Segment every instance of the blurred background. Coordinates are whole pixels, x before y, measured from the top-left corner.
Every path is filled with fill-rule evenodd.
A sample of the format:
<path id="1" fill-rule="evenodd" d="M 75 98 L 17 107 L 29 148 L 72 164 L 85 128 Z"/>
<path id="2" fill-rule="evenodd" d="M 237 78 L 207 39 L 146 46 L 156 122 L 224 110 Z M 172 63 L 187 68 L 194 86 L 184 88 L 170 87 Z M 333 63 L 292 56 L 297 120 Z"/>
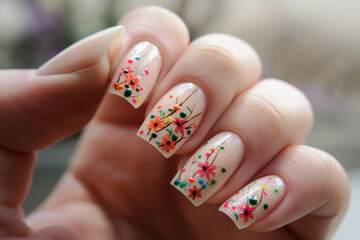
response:
<path id="1" fill-rule="evenodd" d="M 305 93 L 312 103 L 315 111 L 315 125 L 308 139 L 307 144 L 327 151 L 336 157 L 348 172 L 353 190 L 350 208 L 344 221 L 334 239 L 359 239 L 360 233 L 360 205 L 356 204 L 360 201 L 360 51 L 360 1 L 320 0 L 307 1 L 297 0 L 288 1 L 272 0 L 224 0 L 220 1 L 200 0 L 147 1 L 143 0 L 28 0 L 0 0 L 0 68 L 36 68 L 70 44 L 92 33 L 116 24 L 119 19 L 130 10 L 143 5 L 157 5 L 167 8 L 182 17 L 189 28 L 192 39 L 211 32 L 220 32 L 232 34 L 249 42 L 256 50 L 262 59 L 264 68 L 263 77 L 273 77 L 283 79 L 295 85 Z M 28 198 L 24 204 L 24 208 L 27 213 L 33 210 L 48 194 L 63 172 L 75 148 L 78 134 L 41 151 L 35 173 L 33 185 Z"/>

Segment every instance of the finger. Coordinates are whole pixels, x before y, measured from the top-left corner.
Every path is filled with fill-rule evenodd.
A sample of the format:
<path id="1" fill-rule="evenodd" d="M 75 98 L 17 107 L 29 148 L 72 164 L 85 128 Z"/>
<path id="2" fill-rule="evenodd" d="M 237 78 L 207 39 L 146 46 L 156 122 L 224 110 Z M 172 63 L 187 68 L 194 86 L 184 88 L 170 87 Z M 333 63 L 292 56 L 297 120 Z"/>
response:
<path id="1" fill-rule="evenodd" d="M 114 38 L 118 35 L 117 41 L 120 41 L 123 31 L 123 27 L 113 27 L 95 34 L 71 46 L 43 65 L 38 71 L 32 70 L 20 70 L 0 71 L 1 88 L 0 93 L 0 128 L 0 145 L 6 148 L 18 151 L 27 151 L 39 149 L 80 130 L 89 120 L 94 113 L 106 90 L 107 80 L 109 69 L 109 61 L 106 50 Z"/>
<path id="2" fill-rule="evenodd" d="M 302 239 L 326 239 L 330 238 L 343 216 L 348 205 L 350 189 L 348 180 L 345 172 L 339 163 L 330 155 L 322 151 L 310 147 L 302 146 L 293 146 L 287 148 L 283 151 L 268 165 L 252 179 L 256 179 L 233 196 L 220 207 L 220 210 L 227 214 L 235 223 L 239 229 L 252 225 L 248 229 L 255 231 L 271 231 L 293 222 L 289 227 L 289 233 Z"/>
<path id="3" fill-rule="evenodd" d="M 276 155 L 284 148 L 291 145 L 303 143 L 313 124 L 313 117 L 312 108 L 307 98 L 303 93 L 293 86 L 283 81 L 274 79 L 267 79 L 261 81 L 256 85 L 243 94 L 239 95 L 213 129 L 214 133 L 222 131 L 232 131 L 242 138 L 245 145 L 243 149 L 245 156 L 240 160 L 234 173 L 228 181 L 208 202 L 211 203 L 217 203 L 222 202 L 234 192 L 238 190 L 237 185 L 243 185 L 267 164 Z"/>
<path id="4" fill-rule="evenodd" d="M 35 153 L 17 153 L 0 148 L 0 238 L 8 236 L 13 236 L 22 237 L 27 235 L 30 233 L 30 229 L 23 223 L 23 213 L 20 206 L 24 199 L 28 190 L 31 181 L 32 173 L 35 162 Z"/>
<path id="5" fill-rule="evenodd" d="M 134 10 L 128 14 L 119 22 L 126 27 L 127 31 L 121 49 L 117 50 L 111 47 L 112 55 L 111 68 L 112 80 L 109 87 L 110 94 L 107 95 L 100 109 L 96 119 L 100 121 L 112 122 L 118 124 L 127 121 L 135 122 L 143 116 L 143 111 L 134 111 L 130 106 L 137 108 L 145 103 L 154 86 L 159 84 L 176 60 L 183 52 L 186 48 L 188 44 L 189 38 L 188 30 L 182 20 L 174 14 L 167 10 L 157 7 L 145 7 Z"/>
<path id="6" fill-rule="evenodd" d="M 213 137 L 205 143 L 207 144 L 198 149 L 182 166 L 172 181 L 171 184 L 183 193 L 196 206 L 206 201 L 210 203 L 219 203 L 224 201 L 238 190 L 238 186 L 246 183 L 282 149 L 290 144 L 297 142 L 302 142 L 312 124 L 311 109 L 307 100 L 299 90 L 284 82 L 276 80 L 264 80 L 237 97 L 215 125 L 209 135 Z M 191 190 L 198 190 L 202 197 L 193 196 Z"/>
<path id="7" fill-rule="evenodd" d="M 2 137 L 0 143 L 4 148 L 0 148 L 0 237 L 26 237 L 32 233 L 23 221 L 23 215 L 20 206 L 27 193 L 31 180 L 35 158 L 34 150 L 49 145 L 60 138 L 79 130 L 90 118 L 104 93 L 109 69 L 109 63 L 107 55 L 107 48 L 115 36 L 122 33 L 122 27 L 115 27 L 100 32 L 89 37 L 68 48 L 43 65 L 38 71 L 28 70 L 0 71 L 0 80 L 2 84 L 0 95 L 0 133 Z M 84 87 L 85 83 L 91 90 Z"/>
<path id="8" fill-rule="evenodd" d="M 191 151 L 199 144 L 215 122 L 229 105 L 236 95 L 253 85 L 257 80 L 260 74 L 260 62 L 254 50 L 246 43 L 234 37 L 220 34 L 214 34 L 205 36 L 194 41 L 189 48 L 179 59 L 161 84 L 155 91 L 152 99 L 149 104 L 148 114 L 137 134 L 147 141 L 166 157 L 170 157 L 182 146 L 180 153 L 185 153 Z M 183 146 L 188 139 L 191 139 Z"/>

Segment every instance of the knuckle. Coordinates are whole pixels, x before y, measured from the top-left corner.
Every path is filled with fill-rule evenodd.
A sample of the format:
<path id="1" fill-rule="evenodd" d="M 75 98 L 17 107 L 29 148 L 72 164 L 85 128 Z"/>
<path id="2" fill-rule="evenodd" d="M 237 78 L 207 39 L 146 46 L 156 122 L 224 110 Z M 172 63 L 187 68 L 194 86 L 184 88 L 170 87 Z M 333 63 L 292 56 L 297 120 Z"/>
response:
<path id="1" fill-rule="evenodd" d="M 315 148 L 303 145 L 301 146 L 296 146 L 293 153 L 294 153 L 295 157 L 291 158 L 295 164 L 302 168 L 307 168 L 310 166 L 314 169 L 316 169 L 321 172 L 325 172 L 330 173 L 334 171 L 334 169 L 338 169 L 340 166 L 337 161 L 333 156 L 326 152 Z M 303 159 L 300 162 L 299 159 Z"/>
<path id="2" fill-rule="evenodd" d="M 333 156 L 326 152 L 312 147 L 302 145 L 300 146 L 292 146 L 287 149 L 293 155 L 288 159 L 290 166 L 295 167 L 295 172 L 301 172 L 306 175 L 309 181 L 316 181 L 316 184 L 312 185 L 313 190 L 312 192 L 314 199 L 318 199 L 322 206 L 326 205 L 333 209 L 333 213 L 327 212 L 327 214 L 338 214 L 341 210 L 347 206 L 348 201 L 350 194 L 349 182 L 345 171 L 341 165 Z"/>
<path id="3" fill-rule="evenodd" d="M 280 134 L 287 139 L 289 136 L 290 130 L 289 132 L 290 127 L 289 127 L 291 120 L 292 115 L 289 111 L 284 103 L 274 100 L 256 92 L 248 92 L 245 97 L 246 97 L 246 104 L 243 104 L 248 110 L 253 117 L 251 118 L 257 119 L 263 127 L 263 128 L 271 130 L 276 135 Z"/>
<path id="4" fill-rule="evenodd" d="M 201 44 L 196 44 L 196 46 L 193 45 L 192 48 L 195 49 L 195 52 L 193 61 L 208 73 L 213 74 L 220 76 L 225 72 L 232 74 L 235 71 L 242 68 L 241 65 L 242 65 L 231 52 L 227 49 L 223 47 L 216 44 L 210 43 L 205 43 Z"/>
<path id="5" fill-rule="evenodd" d="M 213 85 L 221 86 L 223 90 L 231 90 L 232 92 L 239 93 L 247 89 L 257 81 L 261 72 L 261 64 L 258 56 L 252 47 L 242 40 L 232 36 L 224 34 L 210 34 L 201 37 L 193 41 L 190 45 L 188 49 L 182 57 L 180 61 L 190 67 L 185 72 L 195 79 L 203 79 L 203 80 L 211 78 Z"/>
<path id="6" fill-rule="evenodd" d="M 266 127 L 272 129 L 275 133 L 279 133 L 293 143 L 302 142 L 305 137 L 310 130 L 313 123 L 313 117 L 311 105 L 307 99 L 301 91 L 291 85 L 280 80 L 270 79 L 261 81 L 261 82 L 244 94 L 248 104 L 242 104 L 244 105 L 248 105 L 249 111 L 253 111 L 253 116 L 262 119 Z"/>
<path id="7" fill-rule="evenodd" d="M 212 74 L 216 74 L 219 78 L 223 77 L 225 72 L 239 83 L 241 79 L 246 79 L 246 81 L 242 81 L 241 89 L 245 89 L 257 81 L 261 72 L 261 65 L 260 60 L 255 50 L 246 42 L 233 36 L 224 34 L 209 34 L 201 37 L 192 42 L 190 46 L 194 53 L 194 60 L 201 64 L 204 64 L 206 70 Z"/>

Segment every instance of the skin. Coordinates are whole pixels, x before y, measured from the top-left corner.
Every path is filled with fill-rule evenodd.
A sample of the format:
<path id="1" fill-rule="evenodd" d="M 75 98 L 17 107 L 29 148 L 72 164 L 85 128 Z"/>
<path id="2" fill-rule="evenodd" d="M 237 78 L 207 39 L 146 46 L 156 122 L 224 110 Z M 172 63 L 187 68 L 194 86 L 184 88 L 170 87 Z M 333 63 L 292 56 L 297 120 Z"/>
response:
<path id="1" fill-rule="evenodd" d="M 180 239 L 184 238 L 215 239 L 326 239 L 330 238 L 345 214 L 349 198 L 349 184 L 343 168 L 332 156 L 320 150 L 302 145 L 312 125 L 312 112 L 310 104 L 299 90 L 283 81 L 270 79 L 257 82 L 261 73 L 260 61 L 253 49 L 246 43 L 232 36 L 216 34 L 201 37 L 189 45 L 188 32 L 183 22 L 172 13 L 158 7 L 145 7 L 129 13 L 119 22 L 126 27 L 127 32 L 121 46 L 111 45 L 107 55 L 83 71 L 28 81 L 36 70 L 24 70 L 0 71 L 0 78 L 3 87 L 0 91 L 0 132 L 2 136 L 0 152 L 0 239 Z M 206 94 L 209 108 L 200 127 L 190 140 L 185 143 L 178 153 L 169 159 L 165 159 L 147 143 L 136 136 L 137 129 L 156 102 L 171 87 L 183 81 L 190 81 L 199 85 Z M 204 141 L 222 131 L 233 131 L 241 136 L 246 145 L 246 158 L 222 189 L 200 207 L 196 208 L 169 184 L 179 165 Z M 145 105 L 138 110 L 134 110 L 127 102 L 114 95 L 106 94 L 108 83 L 122 57 L 133 44 L 145 40 L 152 41 L 162 53 L 163 63 L 157 86 Z M 68 170 L 45 202 L 24 221 L 20 206 L 26 196 L 36 158 L 36 151 L 82 129 L 87 124 Z M 286 195 L 280 206 L 244 230 L 239 231 L 227 216 L 217 211 L 218 206 L 252 180 L 271 174 L 282 176 L 287 185 Z M 12 122 L 22 122 L 12 129 Z"/>

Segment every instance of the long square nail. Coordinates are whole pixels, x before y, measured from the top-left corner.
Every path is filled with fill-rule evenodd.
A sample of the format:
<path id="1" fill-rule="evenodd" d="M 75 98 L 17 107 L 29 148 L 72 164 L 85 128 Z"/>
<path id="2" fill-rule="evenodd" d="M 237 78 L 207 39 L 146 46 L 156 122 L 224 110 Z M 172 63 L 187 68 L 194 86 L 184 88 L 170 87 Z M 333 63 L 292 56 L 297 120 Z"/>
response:
<path id="1" fill-rule="evenodd" d="M 283 198 L 285 193 L 285 183 L 280 177 L 276 176 L 268 176 L 259 179 L 251 183 L 242 189 L 225 202 L 218 210 L 222 212 L 229 216 L 234 222 L 239 229 L 243 229 L 268 213 L 273 208 L 277 206 Z"/>
<path id="2" fill-rule="evenodd" d="M 109 88 L 109 92 L 120 96 L 124 98 L 136 108 L 140 107 L 146 99 L 151 91 L 158 77 L 161 68 L 162 60 L 158 48 L 153 44 L 147 41 L 145 41 L 137 44 L 128 52 L 121 62 L 114 75 Z"/>
<path id="3" fill-rule="evenodd" d="M 149 113 L 139 130 L 137 135 L 152 145 L 167 158 L 173 155 L 191 136 L 195 132 L 201 121 L 206 105 L 206 99 L 202 90 L 197 86 L 191 83 L 183 83 L 174 87 L 163 96 Z"/>
<path id="4" fill-rule="evenodd" d="M 207 142 L 196 152 L 192 156 L 182 168 L 180 169 L 171 182 L 172 185 L 181 192 L 197 207 L 209 198 L 219 190 L 236 169 L 241 161 L 244 154 L 244 146 L 242 141 L 236 134 L 229 132 L 223 132 L 216 135 Z"/>

